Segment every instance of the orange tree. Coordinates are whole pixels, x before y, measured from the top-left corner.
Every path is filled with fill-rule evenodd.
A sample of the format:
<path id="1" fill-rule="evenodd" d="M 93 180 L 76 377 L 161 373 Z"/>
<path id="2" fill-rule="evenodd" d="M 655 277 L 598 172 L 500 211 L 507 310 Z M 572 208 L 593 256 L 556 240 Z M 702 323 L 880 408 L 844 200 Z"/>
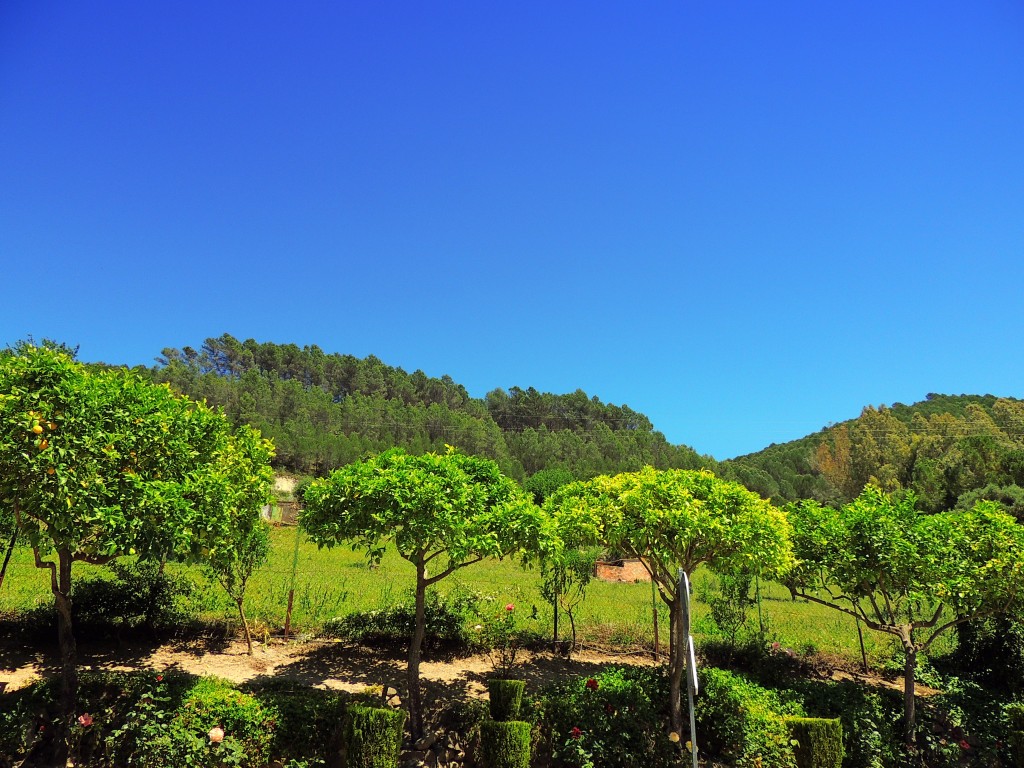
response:
<path id="1" fill-rule="evenodd" d="M 235 546 L 230 535 L 240 519 L 257 515 L 269 488 L 269 445 L 246 427 L 234 433 L 224 416 L 125 370 L 90 368 L 76 362 L 61 349 L 24 343 L 0 356 L 0 498 L 13 513 L 19 530 L 32 549 L 37 567 L 48 571 L 56 609 L 62 665 L 60 713 L 47 762 L 62 766 L 66 763 L 69 731 L 77 698 L 77 660 L 71 608 L 72 569 L 75 562 L 103 564 L 123 555 L 160 558 L 198 559 Z M 240 494 L 237 484 L 248 485 Z"/>
<path id="2" fill-rule="evenodd" d="M 963 622 L 1008 611 L 1020 604 L 1024 586 L 1024 528 L 992 502 L 979 502 L 971 509 L 929 514 L 916 510 L 914 494 L 888 494 L 869 484 L 854 501 L 835 509 L 808 500 L 787 508 L 794 531 L 794 547 L 800 564 L 788 577 L 791 590 L 798 596 L 857 618 L 873 630 L 896 638 L 904 655 L 904 739 L 908 751 L 916 750 L 915 681 L 918 654 L 927 650 L 941 634 Z"/>
<path id="3" fill-rule="evenodd" d="M 314 543 L 328 547 L 345 544 L 365 551 L 371 560 L 380 560 L 388 543 L 393 543 L 399 554 L 416 568 L 415 625 L 409 648 L 407 673 L 411 729 L 416 739 L 423 735 L 423 715 L 419 676 L 421 649 L 425 634 L 425 590 L 458 570 L 486 558 L 533 553 L 549 545 L 542 513 L 514 481 L 503 475 L 493 461 L 462 454 L 449 447 L 448 452 L 412 456 L 398 448 L 334 471 L 329 477 L 313 481 L 304 492 L 305 507 L 300 521 Z"/>
<path id="4" fill-rule="evenodd" d="M 682 603 L 678 590 L 678 568 L 690 575 L 701 564 L 723 572 L 740 570 L 778 577 L 794 563 L 785 514 L 739 484 L 725 481 L 706 471 L 645 469 L 573 483 L 559 489 L 545 502 L 565 546 L 599 544 L 642 561 L 656 585 L 662 600 L 669 606 L 671 619 L 670 696 L 672 728 L 677 733 L 683 733 L 681 694 L 687 651 L 687 637 L 681 637 Z"/>

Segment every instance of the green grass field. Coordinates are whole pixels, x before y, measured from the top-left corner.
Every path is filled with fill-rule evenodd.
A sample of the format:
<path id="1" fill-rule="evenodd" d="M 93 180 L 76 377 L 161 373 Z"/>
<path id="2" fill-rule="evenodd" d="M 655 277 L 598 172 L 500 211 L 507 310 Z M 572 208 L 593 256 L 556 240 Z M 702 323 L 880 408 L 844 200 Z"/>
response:
<path id="1" fill-rule="evenodd" d="M 295 592 L 292 625 L 298 632 L 314 632 L 328 619 L 355 611 L 385 607 L 399 601 L 410 601 L 415 571 L 390 548 L 379 567 L 370 568 L 362 554 L 341 548 L 319 550 L 293 528 L 277 527 L 272 532 L 273 549 L 268 564 L 254 576 L 247 593 L 246 610 L 252 622 L 266 631 L 279 632 L 284 624 L 297 534 L 299 542 L 294 579 Z M 820 606 L 791 600 L 788 591 L 780 585 L 761 583 L 762 613 L 770 638 L 799 652 L 816 651 L 859 662 L 860 654 L 855 623 L 850 617 Z M 592 645 L 651 648 L 653 641 L 651 584 L 606 583 L 594 580 L 578 613 L 577 625 L 580 641 Z M 509 602 L 516 604 L 519 626 L 543 636 L 552 634 L 552 610 L 539 594 L 539 575 L 537 569 L 523 569 L 513 561 L 485 561 L 460 570 L 437 586 L 443 594 L 462 589 L 478 596 L 481 612 L 501 610 Z M 34 567 L 30 550 L 17 549 L 0 592 L 0 613 L 18 612 L 50 603 L 48 574 Z M 187 575 L 199 588 L 189 608 L 207 620 L 234 621 L 235 613 L 219 586 L 208 582 L 198 567 L 167 566 Z M 715 587 L 715 575 L 699 570 L 694 579 L 694 633 L 698 643 L 715 636 L 705 600 Z M 876 665 L 891 655 L 891 643 L 884 637 L 865 629 L 864 638 L 869 660 Z M 104 574 L 105 569 L 77 563 L 74 579 Z M 658 601 L 662 647 L 667 647 L 668 621 L 665 606 Z M 757 627 L 757 608 L 752 608 L 748 625 Z M 568 634 L 568 623 L 563 619 L 561 636 Z"/>

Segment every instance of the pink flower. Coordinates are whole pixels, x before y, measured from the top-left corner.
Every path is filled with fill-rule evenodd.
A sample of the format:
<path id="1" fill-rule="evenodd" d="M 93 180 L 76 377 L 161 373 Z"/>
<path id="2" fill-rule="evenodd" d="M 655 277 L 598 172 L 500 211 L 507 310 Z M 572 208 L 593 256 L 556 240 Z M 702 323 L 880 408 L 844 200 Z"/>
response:
<path id="1" fill-rule="evenodd" d="M 83 727 L 87 727 L 93 724 L 94 721 L 92 716 L 87 712 L 77 717 L 77 722 Z"/>
<path id="2" fill-rule="evenodd" d="M 573 727 L 570 732 L 570 737 L 575 740 L 581 739 L 582 734 L 581 729 L 577 727 Z"/>
<path id="3" fill-rule="evenodd" d="M 598 681 L 594 678 L 590 678 L 586 681 L 585 686 L 586 688 L 592 691 L 596 691 L 599 689 L 599 685 Z"/>
<path id="4" fill-rule="evenodd" d="M 211 743 L 219 743 L 223 742 L 225 734 L 222 728 L 215 726 L 209 731 L 208 736 Z"/>
<path id="5" fill-rule="evenodd" d="M 515 608 L 514 604 L 510 603 L 505 606 L 505 610 L 508 612 L 512 612 L 516 609 Z"/>

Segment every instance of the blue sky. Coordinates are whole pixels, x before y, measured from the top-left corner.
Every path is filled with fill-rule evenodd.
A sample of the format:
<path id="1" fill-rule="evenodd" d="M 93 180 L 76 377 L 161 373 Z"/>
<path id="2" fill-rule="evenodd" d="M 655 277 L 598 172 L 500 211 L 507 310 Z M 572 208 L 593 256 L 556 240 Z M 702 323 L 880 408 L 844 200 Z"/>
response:
<path id="1" fill-rule="evenodd" d="M 863 405 L 918 401 L 930 392 L 1023 396 L 1024 158 L 1024 7 L 1019 2 L 479 3 L 48 3 L 8 0 L 0 8 L 0 344 L 32 335 L 79 344 L 82 359 L 149 365 L 164 347 L 198 346 L 209 335 L 309 344 L 457 379 L 475 396 L 515 385 L 562 393 L 578 389 L 647 413 L 669 439 L 723 459 L 794 438 L 858 414 Z"/>

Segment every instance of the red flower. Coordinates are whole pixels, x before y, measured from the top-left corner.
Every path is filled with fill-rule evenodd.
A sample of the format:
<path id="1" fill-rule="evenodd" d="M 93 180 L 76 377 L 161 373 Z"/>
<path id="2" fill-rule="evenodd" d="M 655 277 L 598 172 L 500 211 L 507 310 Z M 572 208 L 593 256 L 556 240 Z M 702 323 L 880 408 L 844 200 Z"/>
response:
<path id="1" fill-rule="evenodd" d="M 163 676 L 162 674 L 158 674 L 156 677 L 156 682 L 158 682 L 158 683 L 163 681 Z"/>
<path id="2" fill-rule="evenodd" d="M 570 737 L 575 740 L 581 739 L 582 734 L 581 729 L 577 727 L 573 727 L 570 732 Z"/>
<path id="3" fill-rule="evenodd" d="M 516 609 L 515 608 L 514 604 L 510 603 L 505 606 L 505 610 L 508 612 L 512 612 Z"/>
<path id="4" fill-rule="evenodd" d="M 959 746 L 965 751 L 970 749 L 970 745 L 965 739 L 961 739 L 959 742 Z"/>
<path id="5" fill-rule="evenodd" d="M 593 691 L 597 691 L 599 687 L 598 681 L 594 678 L 590 678 L 586 681 L 585 686 L 586 688 Z"/>
<path id="6" fill-rule="evenodd" d="M 93 724 L 94 721 L 92 716 L 87 712 L 77 717 L 77 722 L 83 727 L 87 727 Z"/>

